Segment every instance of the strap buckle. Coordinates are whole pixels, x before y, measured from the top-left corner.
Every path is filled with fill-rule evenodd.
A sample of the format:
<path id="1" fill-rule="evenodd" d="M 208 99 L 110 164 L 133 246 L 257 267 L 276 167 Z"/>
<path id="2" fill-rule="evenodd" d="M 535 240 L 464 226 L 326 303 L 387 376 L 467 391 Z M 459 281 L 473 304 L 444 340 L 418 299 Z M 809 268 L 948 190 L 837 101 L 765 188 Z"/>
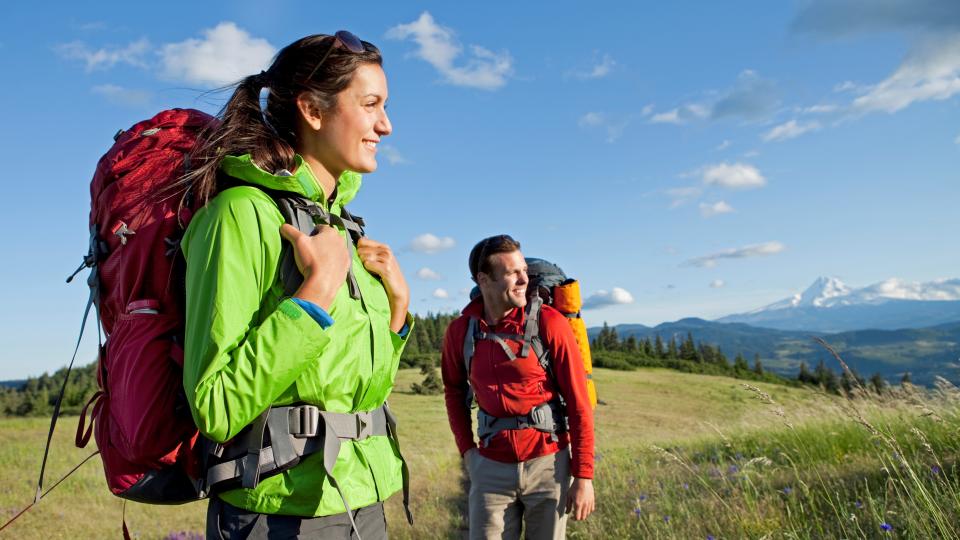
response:
<path id="1" fill-rule="evenodd" d="M 288 416 L 291 435 L 297 438 L 308 438 L 317 436 L 320 413 L 318 407 L 311 405 L 304 405 L 291 408 Z"/>
<path id="2" fill-rule="evenodd" d="M 355 413 L 357 429 L 356 432 L 357 435 L 356 440 L 363 440 L 373 435 L 373 420 L 372 413 L 368 411 Z"/>

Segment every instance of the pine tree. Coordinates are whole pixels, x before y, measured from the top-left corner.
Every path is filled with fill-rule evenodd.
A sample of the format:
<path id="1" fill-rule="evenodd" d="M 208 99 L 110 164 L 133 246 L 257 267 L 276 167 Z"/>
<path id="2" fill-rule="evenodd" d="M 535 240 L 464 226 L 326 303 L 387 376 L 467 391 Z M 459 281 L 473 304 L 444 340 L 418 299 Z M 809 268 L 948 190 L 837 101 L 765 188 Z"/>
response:
<path id="1" fill-rule="evenodd" d="M 670 359 L 678 359 L 678 349 L 676 341 L 674 336 L 672 336 L 668 345 L 667 358 Z"/>
<path id="2" fill-rule="evenodd" d="M 652 344 L 649 337 L 645 337 L 642 343 L 642 353 L 645 358 L 655 358 L 655 352 Z"/>
<path id="3" fill-rule="evenodd" d="M 667 357 L 663 341 L 660 335 L 658 333 L 655 337 L 654 351 L 657 359 L 664 359 Z"/>
<path id="4" fill-rule="evenodd" d="M 885 380 L 880 373 L 874 373 L 870 379 L 870 385 L 875 393 L 882 396 L 887 385 Z"/>
<path id="5" fill-rule="evenodd" d="M 912 384 L 912 380 L 910 372 L 904 372 L 900 382 L 901 386 L 905 384 Z"/>
<path id="6" fill-rule="evenodd" d="M 739 373 L 745 372 L 749 371 L 749 367 L 742 353 L 738 353 L 735 359 L 734 364 L 734 370 Z"/>
<path id="7" fill-rule="evenodd" d="M 797 380 L 801 383 L 806 384 L 818 384 L 813 374 L 809 371 L 807 366 L 805 362 L 800 363 L 799 371 L 797 376 Z"/>
<path id="8" fill-rule="evenodd" d="M 814 372 L 815 383 L 823 387 L 827 391 L 833 393 L 839 393 L 839 383 L 836 375 L 831 369 L 826 366 L 825 362 L 821 359 Z"/>
<path id="9" fill-rule="evenodd" d="M 699 346 L 699 355 L 703 362 L 711 364 L 716 363 L 716 352 L 714 348 L 709 345 L 701 343 Z"/>
<path id="10" fill-rule="evenodd" d="M 716 364 L 721 367 L 724 371 L 729 370 L 729 363 L 727 358 L 720 347 L 718 346 L 716 350 L 716 354 L 715 356 L 716 360 Z"/>
<path id="11" fill-rule="evenodd" d="M 697 351 L 692 335 L 689 331 L 686 338 L 681 344 L 679 352 L 679 357 L 684 360 L 691 361 L 697 361 Z"/>
<path id="12" fill-rule="evenodd" d="M 764 369 L 761 362 L 760 356 L 757 352 L 754 358 L 754 362 L 753 369 L 754 373 L 761 376 L 764 375 Z"/>

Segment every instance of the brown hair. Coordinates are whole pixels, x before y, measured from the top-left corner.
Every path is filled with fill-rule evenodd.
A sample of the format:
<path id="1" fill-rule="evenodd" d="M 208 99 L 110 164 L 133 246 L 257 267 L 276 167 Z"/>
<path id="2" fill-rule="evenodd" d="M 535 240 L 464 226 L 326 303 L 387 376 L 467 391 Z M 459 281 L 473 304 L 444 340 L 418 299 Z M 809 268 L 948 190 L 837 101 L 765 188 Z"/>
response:
<path id="1" fill-rule="evenodd" d="M 489 274 L 491 271 L 490 256 L 499 253 L 507 253 L 519 250 L 521 246 L 518 242 L 508 235 L 502 234 L 486 238 L 477 243 L 472 249 L 469 256 L 468 263 L 472 279 L 476 281 L 477 274 L 481 272 Z"/>
<path id="2" fill-rule="evenodd" d="M 241 80 L 228 102 L 218 115 L 220 122 L 203 135 L 201 143 L 191 157 L 192 169 L 177 185 L 184 187 L 188 186 L 195 205 L 202 206 L 218 192 L 217 175 L 222 158 L 229 155 L 251 154 L 253 162 L 262 169 L 269 172 L 294 169 L 297 141 L 297 98 L 303 94 L 321 112 L 333 110 L 337 102 L 337 95 L 350 84 L 358 67 L 367 64 L 382 65 L 382 58 L 378 49 L 371 43 L 362 40 L 364 51 L 356 53 L 338 45 L 330 35 L 313 35 L 300 39 L 284 48 L 277 54 L 268 70 Z M 260 94 L 264 87 L 268 89 L 265 109 L 261 109 Z"/>

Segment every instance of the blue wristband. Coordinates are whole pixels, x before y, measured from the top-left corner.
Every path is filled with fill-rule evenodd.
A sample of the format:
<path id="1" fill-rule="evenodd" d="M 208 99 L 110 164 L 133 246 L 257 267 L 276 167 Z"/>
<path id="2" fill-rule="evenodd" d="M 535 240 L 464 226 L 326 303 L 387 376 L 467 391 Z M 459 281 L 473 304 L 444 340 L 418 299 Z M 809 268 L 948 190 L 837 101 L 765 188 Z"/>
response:
<path id="1" fill-rule="evenodd" d="M 403 327 L 397 332 L 397 334 L 400 338 L 405 339 L 410 330 L 409 325 L 410 324 L 405 323 Z"/>
<path id="2" fill-rule="evenodd" d="M 324 330 L 335 322 L 330 315 L 321 307 L 309 301 L 294 297 L 290 298 L 307 312 Z"/>

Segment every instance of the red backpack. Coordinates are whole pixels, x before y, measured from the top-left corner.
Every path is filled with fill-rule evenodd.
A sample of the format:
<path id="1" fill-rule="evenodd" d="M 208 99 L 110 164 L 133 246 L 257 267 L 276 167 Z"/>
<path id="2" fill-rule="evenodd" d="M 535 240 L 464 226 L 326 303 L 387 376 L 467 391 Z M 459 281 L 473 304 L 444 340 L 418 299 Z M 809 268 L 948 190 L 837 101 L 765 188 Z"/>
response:
<path id="1" fill-rule="evenodd" d="M 184 310 L 183 262 L 178 243 L 192 215 L 193 208 L 180 208 L 185 189 L 171 192 L 169 188 L 189 168 L 189 157 L 201 132 L 217 120 L 200 110 L 168 109 L 117 134 L 109 151 L 99 161 L 91 185 L 90 250 L 76 273 L 89 266 L 90 304 L 96 304 L 99 322 L 108 337 L 98 350 L 98 390 L 82 410 L 76 438 L 77 447 L 85 447 L 93 431 L 102 459 L 108 486 L 115 495 L 140 502 L 178 503 L 202 498 L 197 431 L 182 386 Z M 59 410 L 58 401 L 51 424 L 51 436 Z M 92 407 L 91 420 L 85 429 L 86 410 Z M 43 477 L 43 466 L 37 491 L 39 498 Z"/>

